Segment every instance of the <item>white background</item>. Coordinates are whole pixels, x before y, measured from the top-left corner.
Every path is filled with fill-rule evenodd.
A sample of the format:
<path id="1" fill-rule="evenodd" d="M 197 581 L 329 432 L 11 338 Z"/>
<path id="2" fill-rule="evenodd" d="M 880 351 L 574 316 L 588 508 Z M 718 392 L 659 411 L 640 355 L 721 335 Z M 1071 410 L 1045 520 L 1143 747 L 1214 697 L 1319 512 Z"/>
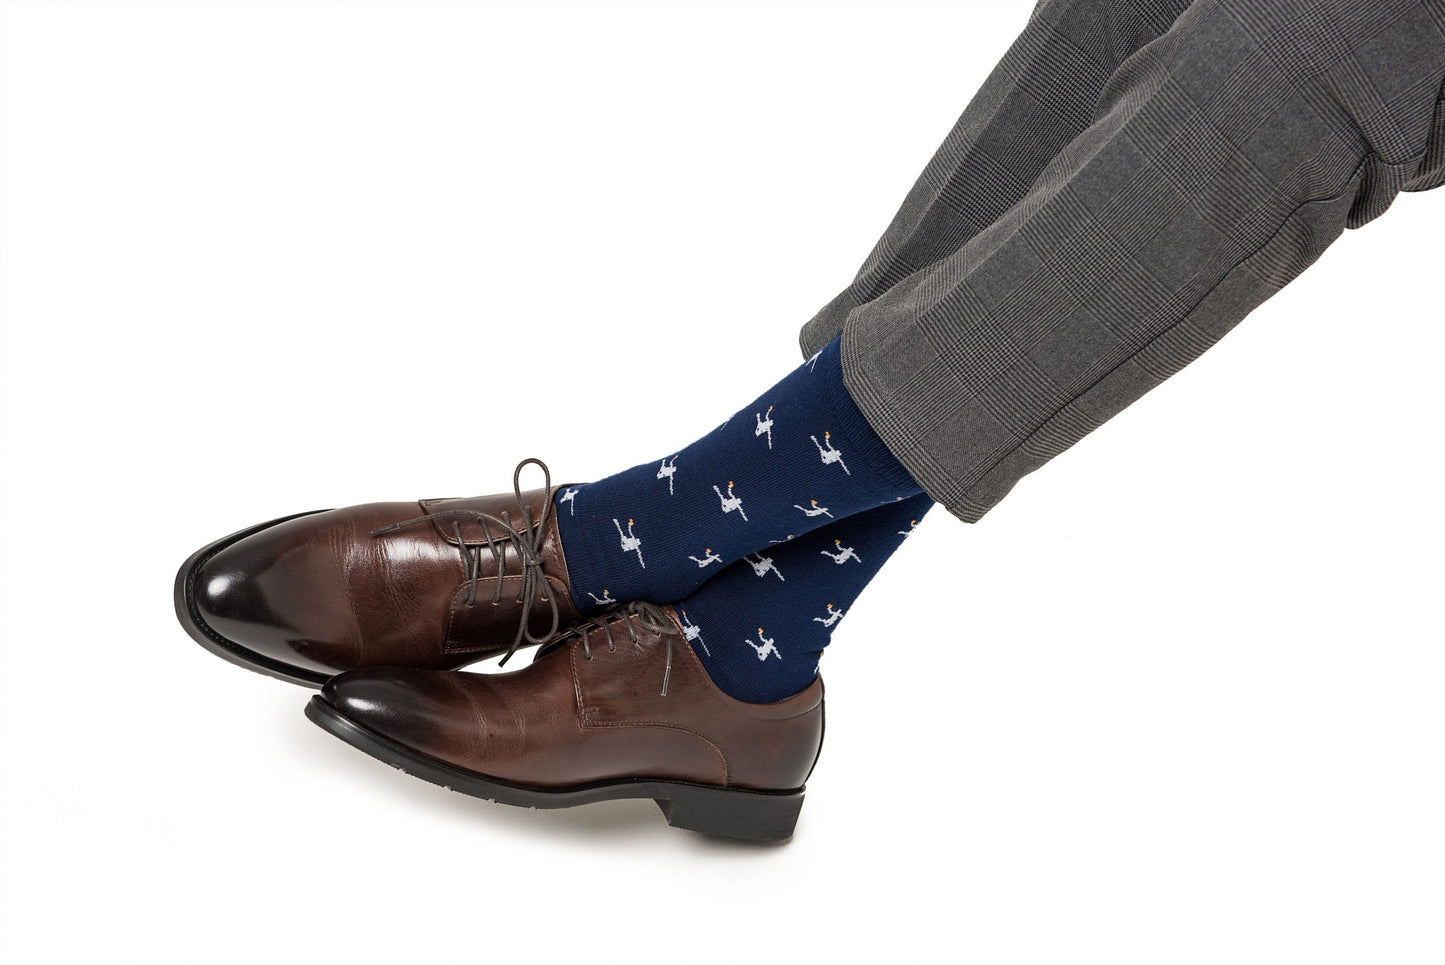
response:
<path id="1" fill-rule="evenodd" d="M 668 828 L 650 802 L 542 814 L 487 804 L 420 783 L 347 748 L 301 717 L 307 692 L 227 665 L 196 646 L 174 622 L 173 571 L 196 546 L 249 523 L 324 505 L 505 490 L 517 458 L 542 455 L 561 479 L 595 478 L 691 440 L 797 364 L 796 329 L 846 283 L 968 98 L 1026 20 L 1030 4 L 115 4 L 6 2 L 0 15 L 3 423 L 0 956 L 6 963 L 585 962 L 1353 963 L 1410 965 L 1441 960 L 1445 587 L 1445 192 L 1404 196 L 1192 366 L 1024 483 L 977 527 L 935 513 L 857 605 L 823 665 L 830 693 L 828 741 L 793 842 L 764 850 L 720 844 Z"/>

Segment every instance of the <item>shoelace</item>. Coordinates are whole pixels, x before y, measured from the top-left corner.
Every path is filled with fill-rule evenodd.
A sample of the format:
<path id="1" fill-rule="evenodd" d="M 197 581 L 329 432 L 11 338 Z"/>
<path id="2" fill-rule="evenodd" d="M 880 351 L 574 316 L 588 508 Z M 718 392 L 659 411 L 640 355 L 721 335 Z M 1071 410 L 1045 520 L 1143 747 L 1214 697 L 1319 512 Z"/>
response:
<path id="1" fill-rule="evenodd" d="M 482 571 L 482 544 L 477 545 L 474 552 L 463 538 L 459 520 L 470 518 L 478 520 L 497 570 L 492 605 L 501 604 L 506 570 L 504 543 L 510 540 L 522 561 L 521 584 L 516 601 L 523 607 L 516 634 L 510 647 L 498 665 L 504 665 L 522 644 L 542 644 L 553 638 L 559 629 L 560 613 L 555 595 L 549 591 L 541 556 L 542 532 L 552 505 L 553 490 L 549 468 L 541 459 L 527 458 L 518 463 L 513 474 L 514 492 L 522 524 L 520 528 L 514 527 L 509 512 L 503 511 L 500 517 L 475 509 L 454 509 L 428 514 L 373 529 L 370 534 L 375 538 L 418 524 L 450 520 L 470 586 L 467 601 L 468 607 L 474 606 Z M 534 521 L 529 507 L 523 499 L 520 484 L 521 471 L 529 464 L 536 464 L 544 472 L 544 496 L 538 518 Z M 551 611 L 551 626 L 545 634 L 536 637 L 530 629 L 531 610 L 538 603 L 547 603 Z M 500 528 L 500 535 L 494 539 L 492 525 Z"/>
<path id="2" fill-rule="evenodd" d="M 635 647 L 639 642 L 638 628 L 656 633 L 666 641 L 666 661 L 660 694 L 666 697 L 673 661 L 673 640 L 683 635 L 661 607 L 645 601 L 632 601 L 614 607 L 576 625 L 554 639 L 538 653 L 538 657 L 562 645 L 567 640 L 580 636 L 585 659 L 589 661 L 593 659 L 590 637 L 594 630 L 601 629 L 606 633 L 608 652 L 615 652 L 617 647 L 611 628 L 619 622 L 626 626 L 630 641 Z"/>

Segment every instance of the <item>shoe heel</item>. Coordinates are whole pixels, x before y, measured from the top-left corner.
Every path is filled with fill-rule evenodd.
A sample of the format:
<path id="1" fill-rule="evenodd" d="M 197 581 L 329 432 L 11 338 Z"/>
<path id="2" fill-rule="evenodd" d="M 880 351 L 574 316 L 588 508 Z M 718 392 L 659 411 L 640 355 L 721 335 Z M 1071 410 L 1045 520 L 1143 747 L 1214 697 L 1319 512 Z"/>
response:
<path id="1" fill-rule="evenodd" d="M 804 797 L 802 789 L 791 793 L 776 793 L 680 785 L 667 797 L 654 799 L 671 826 L 694 831 L 710 836 L 760 842 L 782 841 L 792 836 Z"/>

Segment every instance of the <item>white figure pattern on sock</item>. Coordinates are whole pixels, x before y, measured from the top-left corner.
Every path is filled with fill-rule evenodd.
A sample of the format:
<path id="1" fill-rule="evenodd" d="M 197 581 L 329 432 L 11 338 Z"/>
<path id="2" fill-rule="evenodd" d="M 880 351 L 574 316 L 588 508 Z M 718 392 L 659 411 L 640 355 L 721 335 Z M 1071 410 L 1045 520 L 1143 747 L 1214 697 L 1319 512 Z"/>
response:
<path id="1" fill-rule="evenodd" d="M 786 581 L 776 566 L 772 558 L 766 557 L 760 553 L 748 555 L 744 557 L 752 567 L 756 576 L 763 577 L 769 572 L 774 573 L 780 581 Z"/>
<path id="2" fill-rule="evenodd" d="M 769 543 L 772 544 L 777 544 L 784 543 L 793 539 L 795 534 L 788 534 L 785 539 L 779 540 L 770 540 Z"/>
<path id="3" fill-rule="evenodd" d="M 898 535 L 904 536 L 906 537 L 911 535 L 918 525 L 918 520 L 917 519 L 911 521 L 909 529 L 900 531 L 898 531 Z"/>
<path id="4" fill-rule="evenodd" d="M 704 568 L 714 562 L 721 561 L 721 557 L 713 553 L 710 548 L 706 548 L 704 558 L 700 558 L 693 556 L 688 557 L 698 564 L 699 568 Z"/>
<path id="5" fill-rule="evenodd" d="M 575 516 L 575 497 L 577 493 L 577 489 L 569 486 L 558 500 L 558 504 L 565 503 L 569 503 L 569 511 L 571 515 Z"/>
<path id="6" fill-rule="evenodd" d="M 774 406 L 769 406 L 766 413 L 762 415 L 755 414 L 756 423 L 755 432 L 755 437 L 766 435 L 769 449 L 772 449 L 771 431 L 773 426 L 773 421 L 771 417 L 771 412 Z"/>
<path id="7" fill-rule="evenodd" d="M 817 351 L 810 358 L 806 360 L 806 364 L 810 372 L 814 371 L 816 363 L 821 354 L 821 350 Z"/>
<path id="8" fill-rule="evenodd" d="M 794 507 L 805 513 L 809 517 L 815 517 L 821 515 L 825 515 L 830 518 L 834 518 L 828 508 L 819 506 L 816 499 L 810 500 L 811 509 L 794 503 Z"/>
<path id="9" fill-rule="evenodd" d="M 844 564 L 847 560 L 852 559 L 862 563 L 861 558 L 856 553 L 853 547 L 845 547 L 841 544 L 841 540 L 835 539 L 835 546 L 839 547 L 839 552 L 835 553 L 825 550 L 820 553 L 833 559 L 835 563 L 840 565 Z"/>
<path id="10" fill-rule="evenodd" d="M 712 487 L 719 497 L 722 511 L 726 513 L 737 512 L 746 523 L 748 518 L 742 506 L 742 499 L 733 494 L 734 481 L 728 481 L 727 496 L 724 496 L 716 485 Z"/>
<path id="11" fill-rule="evenodd" d="M 710 657 L 710 652 L 702 638 L 700 628 L 691 622 L 685 610 L 680 610 L 680 626 L 684 633 L 686 641 L 690 643 L 695 640 L 703 649 L 706 655 Z"/>
<path id="12" fill-rule="evenodd" d="M 781 661 L 781 655 L 775 645 L 774 639 L 763 636 L 763 628 L 759 627 L 758 634 L 759 642 L 755 642 L 749 638 L 744 641 L 756 651 L 760 661 L 765 661 L 770 653 Z"/>
<path id="13" fill-rule="evenodd" d="M 614 524 L 618 531 L 621 543 L 621 549 L 624 553 L 629 552 L 636 552 L 640 565 L 646 569 L 641 550 L 641 540 L 633 534 L 634 519 L 630 519 L 627 532 L 623 533 L 618 519 L 614 518 Z"/>
<path id="14" fill-rule="evenodd" d="M 828 614 L 826 618 L 820 617 L 814 617 L 812 622 L 820 622 L 826 627 L 830 627 L 843 617 L 844 611 L 834 608 L 833 603 L 826 604 Z"/>
<path id="15" fill-rule="evenodd" d="M 600 605 L 612 605 L 619 602 L 610 597 L 610 590 L 605 588 L 602 597 L 598 597 L 589 591 L 588 594 L 594 602 Z"/>
<path id="16" fill-rule="evenodd" d="M 666 478 L 669 488 L 669 495 L 674 495 L 674 488 L 675 462 L 678 457 L 676 454 L 671 460 L 663 459 L 655 477 L 660 480 Z"/>
<path id="17" fill-rule="evenodd" d="M 831 442 L 831 431 L 825 431 L 826 448 L 814 436 L 810 436 L 818 450 L 824 465 L 835 463 L 839 464 L 844 469 L 845 474 L 852 475 L 843 460 L 841 451 L 835 448 Z"/>

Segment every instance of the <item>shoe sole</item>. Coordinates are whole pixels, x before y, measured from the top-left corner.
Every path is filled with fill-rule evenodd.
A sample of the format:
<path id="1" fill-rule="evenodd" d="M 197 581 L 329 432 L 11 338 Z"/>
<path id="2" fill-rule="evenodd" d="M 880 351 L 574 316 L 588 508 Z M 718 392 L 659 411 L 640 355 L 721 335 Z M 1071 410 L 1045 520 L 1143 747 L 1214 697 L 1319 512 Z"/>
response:
<path id="1" fill-rule="evenodd" d="M 264 675 L 314 689 L 325 683 L 330 675 L 290 664 L 256 652 L 226 637 L 207 624 L 197 608 L 194 591 L 198 570 L 216 554 L 237 541 L 281 523 L 326 511 L 316 510 L 286 516 L 244 529 L 204 546 L 185 561 L 177 573 L 174 588 L 174 602 L 177 618 L 190 637 L 211 653 L 233 664 Z"/>
<path id="2" fill-rule="evenodd" d="M 804 788 L 774 792 L 736 789 L 663 780 L 632 779 L 555 788 L 530 787 L 498 780 L 436 760 L 354 722 L 317 694 L 306 704 L 306 716 L 321 728 L 372 757 L 413 776 L 448 789 L 503 804 L 540 809 L 558 809 L 617 799 L 653 799 L 670 825 L 714 837 L 753 842 L 777 842 L 791 838 L 804 798 Z"/>

